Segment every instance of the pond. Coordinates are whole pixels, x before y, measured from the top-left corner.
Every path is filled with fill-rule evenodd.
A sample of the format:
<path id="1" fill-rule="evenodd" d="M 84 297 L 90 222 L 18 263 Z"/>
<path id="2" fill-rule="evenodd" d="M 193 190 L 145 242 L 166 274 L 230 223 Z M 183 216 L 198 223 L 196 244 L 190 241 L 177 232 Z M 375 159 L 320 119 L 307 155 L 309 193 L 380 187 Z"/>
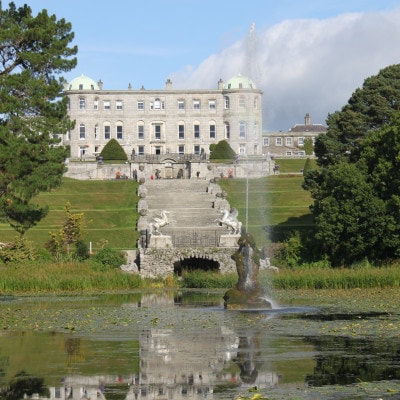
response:
<path id="1" fill-rule="evenodd" d="M 0 385 L 3 389 L 1 398 L 18 400 L 26 396 L 56 399 L 126 399 L 130 400 L 143 399 L 233 399 L 241 394 L 249 397 L 256 389 L 269 399 L 357 399 L 400 398 L 400 340 L 399 333 L 382 335 L 379 326 L 398 324 L 398 315 L 391 311 L 345 309 L 333 299 L 307 303 L 307 298 L 301 297 L 287 300 L 288 305 L 277 310 L 256 312 L 227 311 L 223 310 L 222 291 L 172 291 L 146 292 L 80 297 L 7 297 L 0 300 Z M 372 327 L 366 334 L 364 327 Z"/>

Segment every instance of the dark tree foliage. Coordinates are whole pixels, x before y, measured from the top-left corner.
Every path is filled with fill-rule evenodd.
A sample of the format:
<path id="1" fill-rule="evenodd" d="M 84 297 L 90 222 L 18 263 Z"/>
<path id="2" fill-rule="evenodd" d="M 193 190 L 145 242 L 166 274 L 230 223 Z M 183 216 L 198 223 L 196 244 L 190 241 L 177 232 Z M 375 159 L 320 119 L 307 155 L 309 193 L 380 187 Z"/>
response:
<path id="1" fill-rule="evenodd" d="M 303 148 L 305 152 L 306 155 L 312 155 L 314 151 L 314 146 L 313 142 L 311 138 L 307 138 L 304 140 L 304 144 Z"/>
<path id="2" fill-rule="evenodd" d="M 216 144 L 211 144 L 210 147 L 210 159 L 213 160 L 232 160 L 237 155 L 226 140 L 221 140 L 223 141 L 220 141 Z"/>
<path id="3" fill-rule="evenodd" d="M 389 122 L 395 113 L 400 110 L 400 64 L 396 64 L 387 67 L 381 70 L 377 75 L 367 78 L 364 82 L 362 88 L 358 88 L 352 95 L 348 102 L 341 110 L 329 115 L 327 119 L 327 123 L 328 129 L 326 135 L 321 135 L 317 138 L 315 146 L 315 153 L 318 158 L 319 165 L 326 166 L 343 160 L 354 161 L 358 160 L 361 141 L 369 131 L 378 129 Z"/>
<path id="4" fill-rule="evenodd" d="M 304 165 L 303 170 L 303 175 L 305 176 L 308 172 L 312 170 L 312 166 L 311 159 L 309 158 L 307 158 Z"/>
<path id="5" fill-rule="evenodd" d="M 68 47 L 74 36 L 71 30 L 71 25 L 63 19 L 57 20 L 54 15 L 49 15 L 44 9 L 35 16 L 27 5 L 17 8 L 14 3 L 10 3 L 7 9 L 2 8 L 0 2 L 0 217 L 8 221 L 18 232 L 23 233 L 43 218 L 47 214 L 47 209 L 30 202 L 38 193 L 49 190 L 59 185 L 64 171 L 65 149 L 56 145 L 60 142 L 53 134 L 64 134 L 74 126 L 67 116 L 67 99 L 62 97 L 63 79 L 57 76 L 62 72 L 70 70 L 76 65 L 76 59 L 72 57 L 77 53 L 77 47 Z"/>
<path id="6" fill-rule="evenodd" d="M 315 222 L 315 245 L 321 249 L 321 253 L 327 255 L 335 265 L 348 264 L 367 257 L 371 260 L 382 260 L 400 257 L 400 167 L 399 162 L 400 144 L 400 65 L 392 65 L 380 71 L 378 75 L 366 79 L 361 89 L 357 89 L 342 110 L 329 116 L 327 121 L 328 132 L 317 139 L 315 149 L 321 169 L 309 171 L 305 175 L 304 187 L 310 191 L 315 202 L 311 208 Z"/>
<path id="7" fill-rule="evenodd" d="M 127 160 L 127 156 L 124 150 L 117 140 L 113 138 L 106 143 L 100 154 L 101 158 L 102 156 L 104 160 L 122 160 L 126 161 Z"/>

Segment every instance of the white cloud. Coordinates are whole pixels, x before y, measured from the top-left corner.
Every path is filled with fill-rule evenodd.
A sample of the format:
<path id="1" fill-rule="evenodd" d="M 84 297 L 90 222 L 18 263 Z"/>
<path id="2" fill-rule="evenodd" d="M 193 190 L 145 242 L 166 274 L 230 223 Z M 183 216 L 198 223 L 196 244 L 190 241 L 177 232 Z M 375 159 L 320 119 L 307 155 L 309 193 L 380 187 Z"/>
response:
<path id="1" fill-rule="evenodd" d="M 355 88 L 360 86 L 366 77 L 375 74 L 382 68 L 391 64 L 400 63 L 400 8 L 387 12 L 344 14 L 330 19 L 287 20 L 236 43 L 220 52 L 209 57 L 196 67 L 188 66 L 172 75 L 175 86 L 189 88 L 214 88 L 220 76 L 225 80 L 240 72 L 249 75 L 263 91 L 264 129 L 287 129 L 295 123 L 301 123 L 306 112 L 312 113 L 314 123 L 323 123 L 328 113 L 341 108 L 346 102 Z"/>

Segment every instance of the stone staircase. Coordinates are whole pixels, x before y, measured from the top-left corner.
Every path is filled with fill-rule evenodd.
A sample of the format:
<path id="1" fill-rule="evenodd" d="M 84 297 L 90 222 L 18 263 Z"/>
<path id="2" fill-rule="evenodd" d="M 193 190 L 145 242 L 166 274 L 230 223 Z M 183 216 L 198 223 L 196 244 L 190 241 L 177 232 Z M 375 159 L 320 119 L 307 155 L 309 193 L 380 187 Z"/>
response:
<path id="1" fill-rule="evenodd" d="M 221 216 L 220 212 L 212 206 L 216 196 L 207 193 L 208 182 L 202 180 L 180 180 L 156 180 L 146 182 L 147 194 L 146 199 L 149 211 L 149 215 L 154 215 L 163 210 L 170 212 L 168 216 L 171 222 L 160 230 L 164 233 L 192 231 L 216 231 L 218 235 L 226 233 L 226 228 L 221 227 L 215 220 Z"/>

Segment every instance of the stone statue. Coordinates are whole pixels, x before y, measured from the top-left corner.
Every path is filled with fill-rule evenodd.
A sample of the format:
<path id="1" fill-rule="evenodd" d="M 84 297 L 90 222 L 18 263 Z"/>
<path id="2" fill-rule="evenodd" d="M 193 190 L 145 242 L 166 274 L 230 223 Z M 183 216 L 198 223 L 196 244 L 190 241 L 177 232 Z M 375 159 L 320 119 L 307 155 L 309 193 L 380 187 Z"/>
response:
<path id="1" fill-rule="evenodd" d="M 220 212 L 223 214 L 221 218 L 216 220 L 217 221 L 223 225 L 225 225 L 231 230 L 229 234 L 235 234 L 237 235 L 241 233 L 242 224 L 238 219 L 238 213 L 237 209 L 233 208 L 231 210 L 225 209 Z"/>
<path id="2" fill-rule="evenodd" d="M 160 233 L 160 228 L 170 223 L 170 221 L 167 215 L 170 212 L 163 210 L 162 209 L 159 216 L 155 216 L 149 224 L 149 228 L 148 228 L 151 235 L 162 235 L 161 231 Z"/>
<path id="3" fill-rule="evenodd" d="M 262 259 L 260 258 L 259 262 L 260 266 L 260 270 L 270 270 L 275 272 L 279 272 L 279 269 L 276 267 L 271 265 L 270 258 L 266 258 Z"/>

